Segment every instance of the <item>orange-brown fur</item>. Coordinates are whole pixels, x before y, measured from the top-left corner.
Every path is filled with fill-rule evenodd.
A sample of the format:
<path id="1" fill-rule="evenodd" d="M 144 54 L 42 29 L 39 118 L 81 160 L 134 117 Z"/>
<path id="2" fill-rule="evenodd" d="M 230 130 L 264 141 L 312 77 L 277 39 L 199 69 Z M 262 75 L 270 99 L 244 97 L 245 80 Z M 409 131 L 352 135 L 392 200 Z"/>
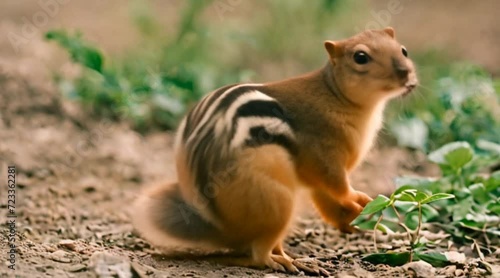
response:
<path id="1" fill-rule="evenodd" d="M 417 81 L 413 65 L 401 52 L 401 46 L 394 38 L 394 29 L 388 28 L 378 31 L 368 31 L 343 41 L 324 43 L 329 56 L 329 62 L 324 68 L 302 76 L 262 85 L 258 90 L 278 101 L 288 113 L 293 123 L 296 138 L 297 152 L 292 154 L 278 145 L 267 145 L 240 150 L 233 155 L 236 167 L 229 180 L 215 187 L 214 201 L 216 212 L 206 209 L 207 204 L 200 201 L 190 171 L 186 166 L 186 153 L 178 137 L 176 159 L 180 190 L 185 202 L 197 209 L 204 219 L 208 219 L 219 231 L 216 237 L 207 240 L 209 244 L 241 251 L 248 251 L 251 256 L 244 258 L 226 258 L 225 263 L 256 267 L 268 266 L 280 270 L 296 271 L 291 258 L 283 252 L 282 241 L 291 222 L 296 205 L 296 192 L 299 187 L 308 188 L 314 202 L 324 219 L 341 230 L 349 232 L 353 230 L 350 223 L 371 199 L 364 193 L 355 190 L 351 187 L 348 177 L 369 150 L 382 123 L 382 115 L 385 104 L 389 99 L 407 92 L 415 86 Z M 373 57 L 373 64 L 359 65 L 352 61 L 353 53 L 361 49 Z M 155 226 L 142 218 L 156 208 L 144 209 L 135 217 L 137 225 Z M 147 232 L 143 232 L 145 237 L 158 244 L 170 245 L 169 239 L 161 240 L 157 229 L 150 237 Z M 163 194 L 161 190 L 148 194 L 149 198 Z M 138 206 L 147 204 L 148 198 L 138 201 Z"/>
<path id="2" fill-rule="evenodd" d="M 394 38 L 393 28 L 388 28 L 375 35 L 363 33 L 344 41 L 324 43 L 331 61 L 324 69 L 299 77 L 269 84 L 266 93 L 275 98 L 292 112 L 291 116 L 301 132 L 299 137 L 299 153 L 296 159 L 297 173 L 307 187 L 311 188 L 314 202 L 324 218 L 342 231 L 353 231 L 349 224 L 359 213 L 367 202 L 372 199 L 365 194 L 351 188 L 348 178 L 349 174 L 360 162 L 371 146 L 377 132 L 381 126 L 383 109 L 387 100 L 404 92 L 404 90 L 395 91 L 409 82 L 416 86 L 416 78 L 413 66 L 410 60 L 403 57 L 400 44 Z M 361 49 L 379 59 L 371 66 L 369 74 L 355 74 L 359 67 L 350 60 L 355 49 Z M 392 60 L 378 57 L 388 58 L 397 54 L 399 64 L 409 70 L 408 78 L 402 79 L 395 76 Z M 380 36 L 383 31 L 386 35 Z"/>

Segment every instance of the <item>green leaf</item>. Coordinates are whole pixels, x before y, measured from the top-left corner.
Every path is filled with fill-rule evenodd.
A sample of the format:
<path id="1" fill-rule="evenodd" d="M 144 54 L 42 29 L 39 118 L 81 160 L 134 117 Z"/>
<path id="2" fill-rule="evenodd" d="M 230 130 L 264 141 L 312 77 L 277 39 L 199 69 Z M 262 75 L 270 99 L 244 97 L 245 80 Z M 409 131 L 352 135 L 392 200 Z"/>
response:
<path id="1" fill-rule="evenodd" d="M 369 224 L 372 222 L 375 223 L 376 221 L 371 219 L 373 218 L 372 216 L 362 215 L 358 215 L 349 225 L 361 227 L 359 228 L 365 230 L 368 230 L 373 229 L 374 223 L 373 225 Z M 371 229 L 370 227 L 371 225 Z"/>
<path id="2" fill-rule="evenodd" d="M 404 222 L 406 226 L 408 226 L 410 229 L 415 230 L 418 226 L 419 219 L 418 218 L 418 211 L 414 211 L 407 213 L 405 216 Z"/>
<path id="3" fill-rule="evenodd" d="M 459 169 L 472 160 L 474 153 L 472 148 L 469 143 L 464 141 L 454 142 L 447 144 L 443 146 L 437 150 L 429 154 L 429 159 L 437 164 L 449 166 L 454 169 Z"/>
<path id="4" fill-rule="evenodd" d="M 497 200 L 492 200 L 491 203 L 488 204 L 487 207 L 488 210 L 495 214 L 500 214 L 500 198 L 495 199 Z"/>
<path id="5" fill-rule="evenodd" d="M 485 225 L 489 226 L 494 225 L 498 226 L 498 223 L 500 223 L 500 216 L 496 215 L 491 215 L 484 213 L 472 212 L 468 214 L 467 214 L 464 219 L 461 220 L 460 223 L 469 226 L 481 228 Z"/>
<path id="6" fill-rule="evenodd" d="M 435 252 L 422 253 L 416 252 L 415 255 L 416 259 L 419 259 L 424 261 L 430 264 L 435 267 L 442 267 L 446 266 L 450 264 L 450 262 L 445 255 L 441 253 Z"/>
<path id="7" fill-rule="evenodd" d="M 402 252 L 398 253 L 378 253 L 370 254 L 368 255 L 363 257 L 362 260 L 369 262 L 373 264 L 385 264 L 391 266 L 400 266 L 405 264 L 409 261 L 410 257 L 410 253 L 408 252 Z"/>
<path id="8" fill-rule="evenodd" d="M 395 200 L 394 205 L 398 210 L 398 211 L 403 212 L 408 212 L 412 211 L 416 207 L 413 201 L 412 203 L 411 203 L 403 201 L 396 201 Z"/>
<path id="9" fill-rule="evenodd" d="M 415 189 L 414 186 L 410 185 L 404 185 L 398 188 L 392 193 L 391 198 L 396 198 L 394 197 L 398 195 L 402 192 L 409 189 Z"/>
<path id="10" fill-rule="evenodd" d="M 420 202 L 430 197 L 429 196 L 429 195 L 421 191 L 417 191 L 415 196 L 415 200 L 418 202 Z"/>
<path id="11" fill-rule="evenodd" d="M 489 200 L 490 202 L 490 196 L 486 190 L 484 184 L 480 183 L 477 183 L 470 185 L 468 188 L 474 199 L 475 200 L 479 203 L 483 204 L 488 202 Z"/>
<path id="12" fill-rule="evenodd" d="M 442 193 L 436 193 L 438 194 L 434 194 L 426 198 L 421 201 L 421 204 L 425 204 L 440 200 L 455 198 L 456 197 L 452 194 Z"/>
<path id="13" fill-rule="evenodd" d="M 365 215 L 370 214 L 381 211 L 389 206 L 391 202 L 391 200 L 385 196 L 381 195 L 378 195 L 375 199 L 368 203 L 360 214 L 361 215 Z"/>
<path id="14" fill-rule="evenodd" d="M 500 144 L 495 143 L 490 141 L 479 139 L 476 143 L 477 147 L 484 150 L 496 153 L 496 154 L 500 154 Z"/>
<path id="15" fill-rule="evenodd" d="M 422 208 L 422 218 L 424 222 L 432 221 L 438 217 L 439 215 L 439 213 L 436 209 L 429 205 L 423 205 Z"/>
<path id="16" fill-rule="evenodd" d="M 394 197 L 395 200 L 406 202 L 416 202 L 417 189 L 406 189 L 399 194 Z"/>
<path id="17" fill-rule="evenodd" d="M 51 30 L 44 35 L 47 40 L 52 40 L 56 41 L 59 45 L 67 50 L 71 57 L 74 62 L 82 64 L 86 67 L 96 71 L 102 74 L 103 57 L 99 50 L 93 47 L 89 46 L 86 42 L 82 40 L 80 34 L 70 35 L 66 32 L 61 30 Z"/>
<path id="18" fill-rule="evenodd" d="M 491 175 L 485 183 L 485 189 L 487 192 L 496 191 L 499 193 L 500 185 L 500 171 L 497 171 L 491 174 Z"/>
<path id="19" fill-rule="evenodd" d="M 395 232 L 392 229 L 383 223 L 379 223 L 377 227 L 377 230 L 381 231 L 383 233 L 388 234 L 392 234 Z"/>
<path id="20" fill-rule="evenodd" d="M 452 211 L 453 222 L 457 222 L 465 218 L 466 216 L 471 210 L 474 202 L 472 197 L 467 197 L 467 198 L 460 200 L 456 205 L 452 206 L 451 213 Z"/>
<path id="21" fill-rule="evenodd" d="M 357 226 L 359 229 L 364 230 L 373 230 L 377 221 L 375 220 L 367 220 L 365 216 L 358 216 L 357 218 L 353 220 L 350 224 L 353 226 Z"/>

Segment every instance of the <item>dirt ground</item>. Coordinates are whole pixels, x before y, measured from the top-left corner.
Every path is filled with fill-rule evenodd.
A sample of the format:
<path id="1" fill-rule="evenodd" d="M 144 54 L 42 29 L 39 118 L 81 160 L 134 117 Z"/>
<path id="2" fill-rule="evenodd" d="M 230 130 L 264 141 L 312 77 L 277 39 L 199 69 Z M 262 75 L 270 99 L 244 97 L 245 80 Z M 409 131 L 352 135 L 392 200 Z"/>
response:
<path id="1" fill-rule="evenodd" d="M 0 223 L 6 223 L 7 166 L 15 165 L 17 170 L 16 209 L 17 248 L 16 271 L 8 270 L 7 229 L 1 228 L 0 277 L 270 277 L 294 277 L 269 271 L 217 265 L 201 259 L 188 260 L 166 256 L 143 240 L 134 231 L 129 220 L 129 206 L 141 189 L 154 182 L 176 179 L 172 157 L 172 134 L 159 132 L 142 136 L 125 124 L 89 117 L 75 104 L 61 98 L 50 82 L 50 68 L 64 67 L 69 71 L 73 70 L 51 47 L 34 38 L 17 53 L 7 40 L 0 41 L 0 214 Z M 286 249 L 300 256 L 303 262 L 313 268 L 318 265 L 337 277 L 411 277 L 431 270 L 423 266 L 390 267 L 365 264 L 360 259 L 361 254 L 373 251 L 372 234 L 342 234 L 323 223 L 309 206 L 305 205 L 305 212 L 300 215 L 285 244 Z M 352 178 L 354 186 L 373 195 L 390 192 L 393 177 L 400 175 L 437 175 L 439 171 L 426 163 L 423 154 L 388 146 L 380 146 L 371 152 L 367 160 Z M 115 9 L 117 15 L 123 15 L 119 1 L 92 1 L 100 4 L 86 9 L 85 1 L 76 1 L 66 7 L 45 27 L 63 25 L 84 27 L 85 33 L 109 49 L 117 49 L 133 41 L 133 36 L 127 37 L 126 28 L 111 28 L 101 11 Z M 487 13 L 481 17 L 481 11 L 493 10 L 494 1 L 483 1 L 474 17 L 484 23 L 478 35 L 464 26 L 463 33 L 492 38 L 472 44 L 484 51 L 473 51 L 459 38 L 450 36 L 452 25 L 442 24 L 436 30 L 435 41 L 439 43 L 458 42 L 458 50 L 463 57 L 482 63 L 492 71 L 498 73 L 499 54 L 493 51 L 499 30 Z M 11 30 L 19 30 L 20 23 L 17 19 L 37 12 L 38 6 L 30 7 L 8 0 L 0 5 L 0 34 L 6 34 Z M 486 272 L 472 263 L 464 265 L 437 269 L 435 274 L 443 277 L 464 276 L 478 276 Z M 379 248 L 397 250 L 406 244 L 402 235 L 387 236 L 378 235 Z M 416 17 L 426 10 L 417 5 L 399 15 L 393 21 L 410 31 L 413 26 L 406 26 L 402 19 L 410 14 Z M 500 273 L 499 253 L 487 258 L 496 272 Z M 415 36 L 412 42 L 417 45 L 426 43 L 423 36 Z M 467 25 L 467 19 L 457 21 L 454 28 Z M 128 39 L 124 42 L 108 39 L 114 35 Z M 383 1 L 375 1 L 375 7 L 384 9 Z M 429 24 L 428 31 L 436 28 Z M 179 1 L 169 1 L 177 6 Z M 443 249 L 448 243 L 443 239 Z"/>
<path id="2" fill-rule="evenodd" d="M 125 125 L 87 117 L 76 105 L 64 100 L 53 90 L 33 86 L 29 81 L 16 76 L 0 75 L 0 123 L 0 162 L 2 191 L 1 222 L 6 222 L 5 187 L 7 165 L 15 165 L 17 170 L 16 209 L 17 249 L 16 272 L 7 269 L 7 249 L 2 247 L 0 277 L 52 277 L 110 277 L 263 277 L 283 277 L 287 275 L 237 267 L 227 267 L 207 262 L 201 259 L 185 260 L 165 256 L 138 236 L 129 222 L 129 206 L 142 188 L 153 182 L 175 178 L 172 162 L 172 135 L 167 133 L 159 133 L 142 136 Z M 411 277 L 412 271 L 399 267 L 374 266 L 360 262 L 360 255 L 373 250 L 371 233 L 344 235 L 322 222 L 306 204 L 305 212 L 300 216 L 286 241 L 286 249 L 305 258 L 305 262 L 313 267 L 317 264 L 337 277 Z M 371 153 L 367 161 L 354 175 L 353 180 L 359 189 L 375 194 L 389 190 L 392 176 L 408 174 L 437 174 L 436 169 L 427 165 L 421 154 L 390 147 L 381 147 Z M 400 249 L 405 243 L 404 235 L 396 235 L 389 237 L 379 235 L 379 245 L 391 249 Z M 485 271 L 467 264 L 459 271 L 476 275 Z M 2 245 L 6 242 L 8 230 L 2 228 Z M 441 269 L 437 272 L 445 274 L 456 269 Z M 497 266 L 499 260 L 493 257 L 489 260 Z M 114 276 L 106 276 L 111 273 L 122 273 Z M 132 269 L 135 276 L 128 276 Z"/>

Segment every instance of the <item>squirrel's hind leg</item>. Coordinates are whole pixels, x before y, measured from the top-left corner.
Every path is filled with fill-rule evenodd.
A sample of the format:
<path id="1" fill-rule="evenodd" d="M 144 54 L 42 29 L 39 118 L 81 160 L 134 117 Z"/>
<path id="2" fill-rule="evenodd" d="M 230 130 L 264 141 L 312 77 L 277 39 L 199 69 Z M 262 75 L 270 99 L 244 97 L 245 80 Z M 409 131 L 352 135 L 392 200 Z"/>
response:
<path id="1" fill-rule="evenodd" d="M 233 179 L 227 184 L 221 186 L 215 199 L 225 236 L 236 246 L 243 244 L 250 250 L 249 258 L 228 258 L 225 263 L 243 266 L 258 267 L 267 266 L 275 270 L 297 273 L 297 269 L 293 264 L 293 259 L 282 252 L 274 253 L 275 247 L 280 246 L 294 215 L 298 182 L 295 172 L 294 164 L 288 152 L 281 146 L 270 144 L 256 148 L 249 148 L 241 152 L 238 157 L 238 169 L 233 174 Z"/>

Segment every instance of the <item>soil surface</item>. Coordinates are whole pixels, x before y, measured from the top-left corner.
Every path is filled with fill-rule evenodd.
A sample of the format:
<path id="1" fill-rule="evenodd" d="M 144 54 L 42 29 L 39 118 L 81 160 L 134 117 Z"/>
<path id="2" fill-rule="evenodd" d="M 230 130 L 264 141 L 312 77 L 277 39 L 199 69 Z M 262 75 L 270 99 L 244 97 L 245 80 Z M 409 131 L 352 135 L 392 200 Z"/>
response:
<path id="1" fill-rule="evenodd" d="M 16 271 L 9 270 L 8 237 L 10 232 L 6 225 L 1 227 L 0 277 L 296 277 L 271 271 L 219 265 L 197 257 L 186 259 L 176 256 L 168 256 L 139 237 L 129 222 L 130 205 L 143 188 L 155 182 L 176 180 L 172 156 L 172 134 L 164 132 L 142 135 L 132 130 L 127 124 L 92 118 L 75 104 L 63 99 L 51 84 L 52 69 L 61 69 L 70 75 L 78 73 L 60 50 L 41 41 L 43 31 L 55 27 L 78 28 L 108 52 L 120 51 L 135 43 L 137 36 L 130 26 L 127 7 L 119 0 L 66 1 L 46 25 L 36 28 L 18 48 L 12 45 L 8 34 L 23 34 L 24 16 L 31 20 L 41 7 L 12 0 L 0 2 L 0 161 L 0 224 L 12 219 L 7 217 L 7 166 L 16 166 Z M 480 276 L 487 272 L 474 261 L 474 254 L 465 247 L 449 245 L 443 233 L 425 235 L 434 238 L 441 238 L 442 248 L 467 252 L 469 263 L 435 269 L 419 262 L 401 267 L 375 266 L 360 261 L 361 255 L 374 251 L 372 233 L 343 234 L 323 223 L 309 205 L 305 205 L 286 241 L 285 249 L 297 255 L 300 261 L 315 270 L 323 269 L 334 277 L 429 277 L 434 274 L 441 277 Z M 402 0 L 405 8 L 401 13 L 393 16 L 390 23 L 398 29 L 398 36 L 417 48 L 452 46 L 453 55 L 485 65 L 493 74 L 498 75 L 499 52 L 492 51 L 497 46 L 500 32 L 496 11 L 500 5 L 500 1 L 459 1 L 455 4 Z M 400 175 L 439 175 L 438 170 L 427 163 L 423 154 L 381 144 L 370 153 L 365 163 L 354 173 L 352 180 L 355 187 L 372 195 L 392 192 L 393 177 Z M 390 236 L 377 235 L 378 250 L 399 250 L 408 244 L 404 236 L 398 234 Z M 181 1 L 154 1 L 165 23 L 176 21 Z M 499 251 L 486 258 L 495 273 L 500 273 Z M 374 13 L 387 9 L 388 0 L 372 1 Z M 239 12 L 252 11 L 252 3 L 243 1 Z M 303 273 L 297 276 L 318 275 L 314 273 Z M 366 22 L 374 19 L 371 13 Z"/>
<path id="2" fill-rule="evenodd" d="M 7 183 L 7 166 L 16 166 L 16 251 L 15 272 L 8 269 L 7 229 L 3 228 L 0 277 L 240 277 L 296 277 L 264 270 L 222 266 L 194 256 L 189 259 L 163 254 L 138 236 L 129 222 L 129 206 L 142 188 L 154 182 L 175 179 L 172 157 L 172 135 L 167 133 L 140 135 L 125 124 L 90 118 L 76 105 L 62 99 L 53 87 L 35 86 L 24 78 L 3 73 L 0 78 L 0 161 L 2 193 L 0 222 L 7 221 L 6 197 Z M 372 233 L 343 234 L 322 222 L 306 203 L 286 242 L 285 249 L 299 256 L 301 262 L 322 273 L 342 277 L 412 277 L 416 272 L 443 274 L 443 277 L 484 274 L 485 270 L 474 263 L 439 269 L 417 264 L 404 267 L 375 266 L 361 261 L 360 255 L 374 251 Z M 353 176 L 353 183 L 360 189 L 373 195 L 391 191 L 391 180 L 394 176 L 408 174 L 437 175 L 437 170 L 427 164 L 422 154 L 396 148 L 379 146 Z M 403 248 L 407 243 L 404 235 L 397 234 L 389 236 L 377 235 L 378 249 L 395 250 Z M 488 258 L 498 272 L 498 253 Z M 447 245 L 444 234 L 428 235 L 443 238 L 443 248 Z M 313 272 L 298 275 L 318 275 Z"/>

